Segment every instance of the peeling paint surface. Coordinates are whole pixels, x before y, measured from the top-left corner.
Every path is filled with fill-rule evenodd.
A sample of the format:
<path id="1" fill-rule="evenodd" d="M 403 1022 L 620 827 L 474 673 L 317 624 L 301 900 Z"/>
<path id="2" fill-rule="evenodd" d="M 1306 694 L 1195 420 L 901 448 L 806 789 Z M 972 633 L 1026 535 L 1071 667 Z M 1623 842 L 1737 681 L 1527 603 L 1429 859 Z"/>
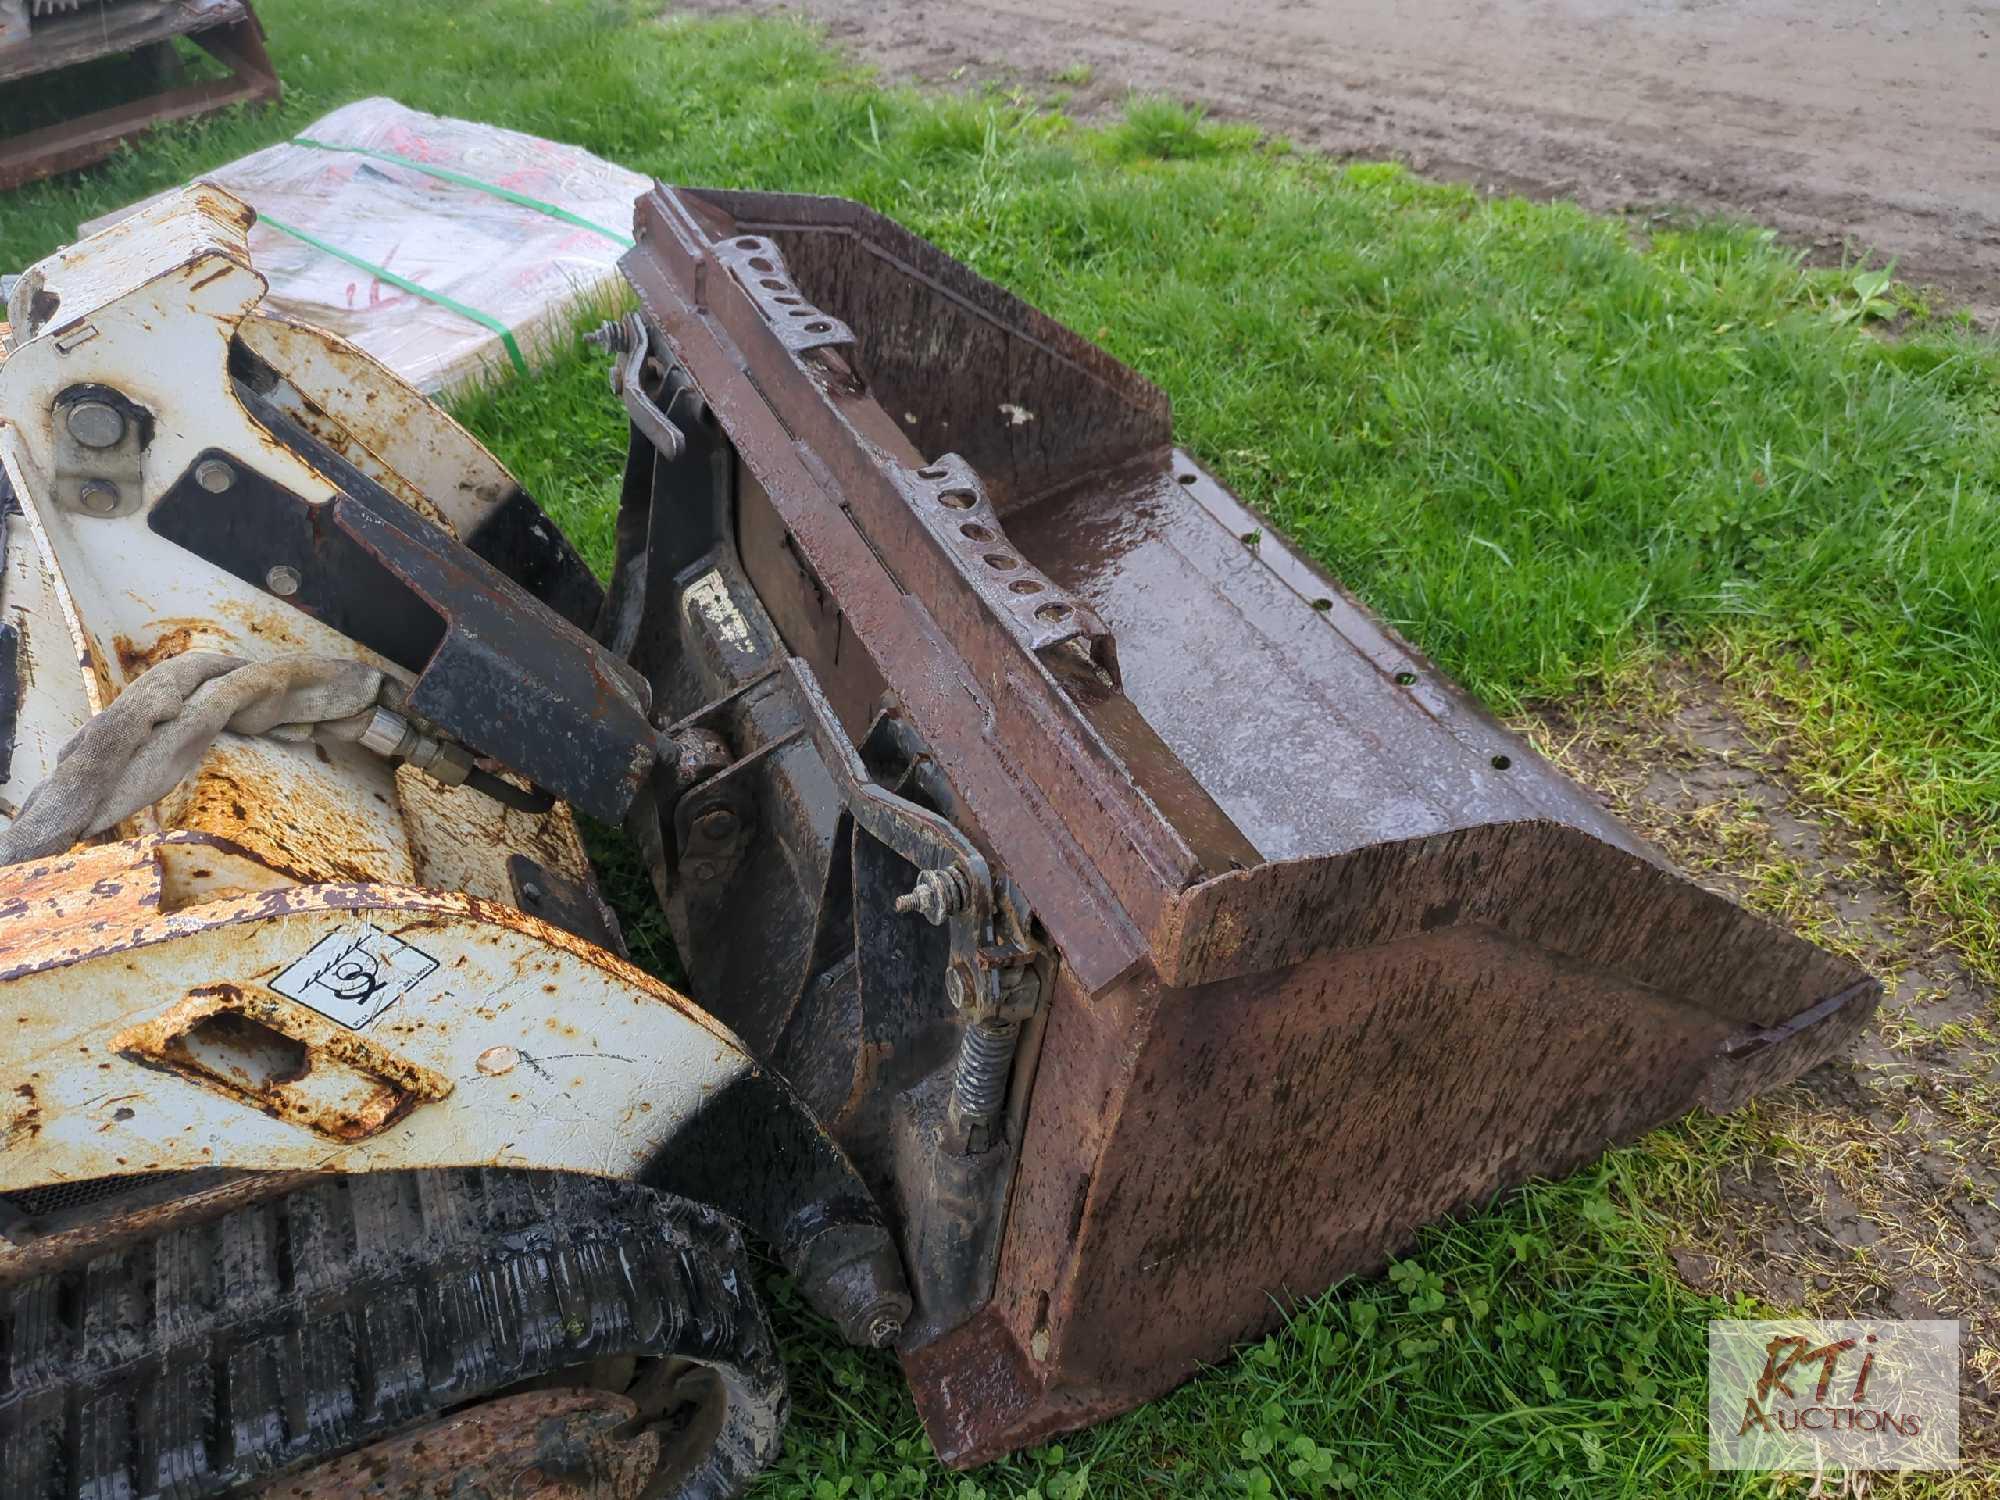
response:
<path id="1" fill-rule="evenodd" d="M 101 1176 L 203 1167 L 351 1171 L 435 1165 L 529 1166 L 623 1176 L 637 1170 L 711 1096 L 751 1067 L 738 1041 L 690 1002 L 617 957 L 496 901 L 386 884 L 326 884 L 255 891 L 166 910 L 163 849 L 182 870 L 220 864 L 234 853 L 219 842 L 181 835 L 118 842 L 0 871 L 0 1023 L 8 1040 L 9 1074 L 31 1093 L 7 1100 L 0 1191 Z M 272 985 L 318 943 L 344 941 L 361 922 L 434 963 L 357 1030 L 283 995 Z"/>

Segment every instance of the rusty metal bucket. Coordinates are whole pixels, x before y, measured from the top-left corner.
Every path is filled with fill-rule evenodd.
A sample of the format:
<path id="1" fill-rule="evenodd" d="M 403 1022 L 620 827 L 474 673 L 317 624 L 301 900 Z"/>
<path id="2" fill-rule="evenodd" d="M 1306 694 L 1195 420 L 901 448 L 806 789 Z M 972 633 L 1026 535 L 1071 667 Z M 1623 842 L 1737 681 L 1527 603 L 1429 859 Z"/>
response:
<path id="1" fill-rule="evenodd" d="M 1052 988 L 1015 1056 L 999 1186 L 960 1205 L 978 1254 L 971 1298 L 918 1318 L 903 1358 L 931 1437 L 948 1461 L 971 1464 L 1139 1404 L 1269 1326 L 1292 1300 L 1379 1265 L 1423 1224 L 1531 1177 L 1558 1174 L 1697 1105 L 1722 1110 L 1841 1051 L 1878 993 L 1861 971 L 1689 883 L 1173 446 L 1167 398 L 1102 352 L 865 207 L 836 200 L 661 188 L 640 201 L 628 269 L 651 330 L 623 393 L 635 420 L 620 576 L 632 649 L 665 710 L 684 714 L 761 682 L 772 650 L 807 662 L 848 739 L 868 753 L 900 745 L 901 791 L 921 788 L 1029 909 L 1054 958 Z M 947 1023 L 882 976 L 882 946 L 907 941 L 868 913 L 856 834 L 796 769 L 759 784 L 754 805 L 789 851 L 750 911 L 699 894 L 716 868 L 687 826 L 669 828 L 655 865 L 700 1000 L 792 1075 L 899 1215 L 915 1282 L 940 1243 L 923 1217 L 939 1192 L 889 1118 L 944 1054 L 926 1037 Z M 785 891 L 807 936 L 780 963 L 766 915 Z"/>

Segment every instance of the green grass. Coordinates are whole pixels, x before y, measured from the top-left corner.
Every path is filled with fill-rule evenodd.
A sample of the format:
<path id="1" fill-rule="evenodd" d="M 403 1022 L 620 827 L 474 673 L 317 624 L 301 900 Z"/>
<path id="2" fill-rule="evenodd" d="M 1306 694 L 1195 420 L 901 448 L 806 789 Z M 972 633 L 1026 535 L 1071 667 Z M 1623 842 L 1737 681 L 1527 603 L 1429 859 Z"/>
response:
<path id="1" fill-rule="evenodd" d="M 794 1444 L 767 1487 L 771 1494 L 813 1500 L 832 1495 L 1046 1497 L 1190 1494 L 1435 1496 L 1443 1500 L 1490 1494 L 1651 1496 L 1705 1491 L 1705 1449 L 1693 1417 L 1705 1399 L 1705 1318 L 1721 1309 L 1658 1273 L 1654 1250 L 1634 1228 L 1638 1190 L 1627 1171 L 1637 1153 L 1622 1153 L 1563 1184 L 1512 1195 L 1489 1214 L 1429 1231 L 1417 1256 L 1392 1264 L 1387 1277 L 1321 1298 L 1239 1359 L 1140 1411 L 982 1471 L 961 1484 L 940 1483 L 905 1400 L 863 1357 L 802 1328 L 787 1343 L 788 1366 L 798 1373 Z"/>
<path id="2" fill-rule="evenodd" d="M 281 111 L 163 132 L 101 171 L 0 199 L 0 264 L 18 265 L 62 242 L 75 222 L 282 136 L 334 105 L 371 93 L 574 141 L 665 179 L 847 194 L 870 202 L 1099 341 L 1173 394 L 1182 440 L 1450 670 L 1502 711 L 1609 682 L 1663 651 L 1712 654 L 1765 706 L 1801 786 L 1853 824 L 1903 874 L 1940 936 L 1988 978 L 2000 973 L 2000 363 L 1994 346 L 1865 273 L 1807 272 L 1764 235 L 1713 225 L 1655 230 L 1647 240 L 1567 206 L 1491 200 L 1381 166 L 1339 166 L 1150 100 L 1099 132 L 998 99 L 932 100 L 852 78 L 804 30 L 655 20 L 624 4 L 495 0 L 431 8 L 384 0 L 265 0 L 260 7 L 290 93 Z M 1683 1132 L 1425 1235 L 1395 1279 L 1340 1288 L 1247 1358 L 1124 1420 L 960 1482 L 935 1467 L 888 1362 L 844 1350 L 783 1306 L 800 1410 L 772 1495 L 1260 1493 L 1687 1495 L 1771 1493 L 1771 1481 L 1708 1477 L 1698 1457 L 1702 1322 L 1721 1306 L 1682 1289 L 1665 1261 L 1660 1201 L 1689 1202 L 1732 1126 Z M 468 400 L 463 413 L 602 563 L 624 441 L 599 363 L 576 348 L 540 377 Z"/>

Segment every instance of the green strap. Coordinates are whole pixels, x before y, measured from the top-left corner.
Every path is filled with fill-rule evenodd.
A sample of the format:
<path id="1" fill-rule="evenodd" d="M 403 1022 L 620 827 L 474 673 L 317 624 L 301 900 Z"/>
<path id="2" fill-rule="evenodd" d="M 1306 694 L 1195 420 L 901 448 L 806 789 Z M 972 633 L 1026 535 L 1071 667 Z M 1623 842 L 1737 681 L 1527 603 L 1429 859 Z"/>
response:
<path id="1" fill-rule="evenodd" d="M 406 292 L 430 301 L 454 313 L 489 329 L 498 335 L 517 372 L 526 377 L 528 368 L 512 331 L 498 319 L 338 248 L 260 211 L 258 222 L 358 268 L 385 282 Z"/>
<path id="2" fill-rule="evenodd" d="M 593 232 L 628 249 L 634 248 L 634 239 L 600 225 L 561 207 L 502 187 L 453 170 L 415 160 L 393 153 L 360 146 L 328 143 L 304 136 L 293 137 L 292 144 L 315 149 L 359 154 L 405 167 L 430 176 L 480 191 Z"/>

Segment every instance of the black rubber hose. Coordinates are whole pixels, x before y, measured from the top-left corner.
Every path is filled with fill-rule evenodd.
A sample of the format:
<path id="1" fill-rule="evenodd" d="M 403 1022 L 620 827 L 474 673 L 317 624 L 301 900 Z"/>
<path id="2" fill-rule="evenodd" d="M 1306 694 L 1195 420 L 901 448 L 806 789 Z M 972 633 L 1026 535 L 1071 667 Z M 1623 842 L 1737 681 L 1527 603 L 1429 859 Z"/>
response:
<path id="1" fill-rule="evenodd" d="M 556 797 L 540 788 L 523 788 L 496 774 L 475 768 L 468 773 L 463 784 L 512 809 L 534 814 L 546 813 L 555 805 Z"/>

